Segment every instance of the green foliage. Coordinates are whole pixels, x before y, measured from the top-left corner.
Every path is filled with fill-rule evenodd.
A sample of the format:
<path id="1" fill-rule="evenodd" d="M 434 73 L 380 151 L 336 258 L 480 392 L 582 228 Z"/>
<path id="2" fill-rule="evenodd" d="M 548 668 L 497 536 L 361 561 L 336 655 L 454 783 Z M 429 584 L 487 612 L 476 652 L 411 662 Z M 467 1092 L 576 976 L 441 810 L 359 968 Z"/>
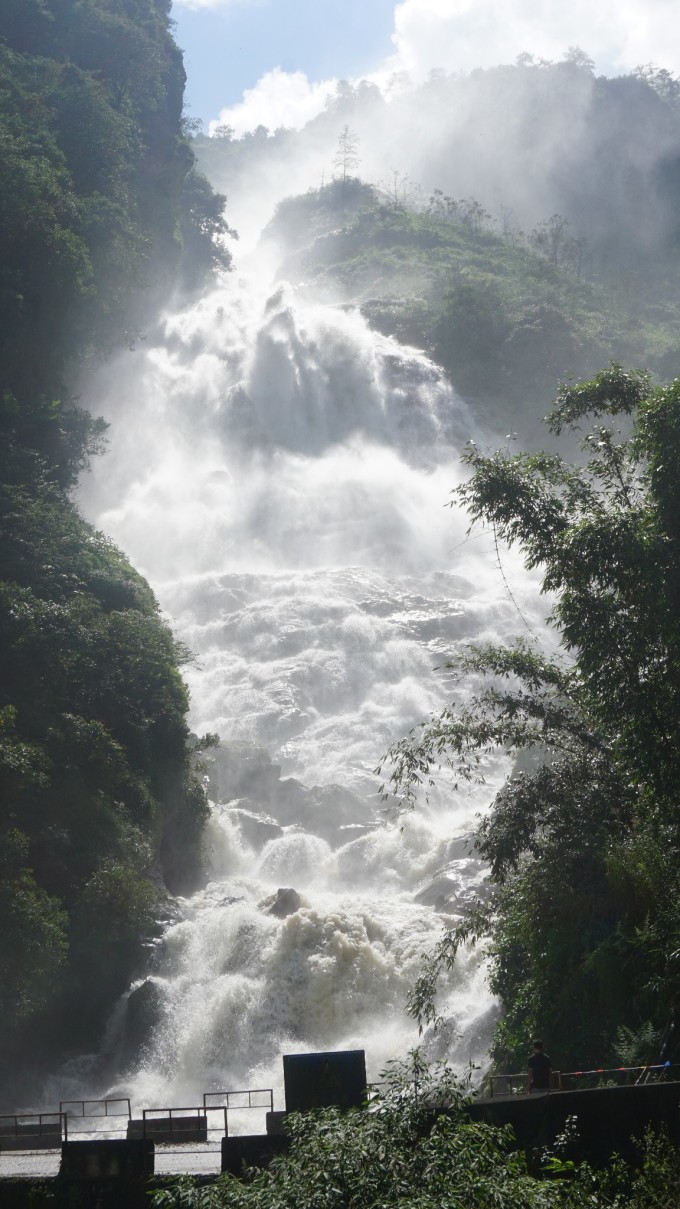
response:
<path id="1" fill-rule="evenodd" d="M 226 198 L 214 192 L 205 176 L 193 168 L 185 178 L 181 201 L 181 234 L 183 253 L 182 267 L 184 284 L 191 288 L 198 286 L 212 273 L 230 268 L 231 257 L 224 243 L 225 237 L 237 238 L 236 232 L 229 227 L 223 215 Z"/>
<path id="2" fill-rule="evenodd" d="M 510 151 L 504 147 L 498 174 L 486 183 L 498 193 L 493 215 L 474 196 L 451 196 L 436 187 L 426 203 L 398 169 L 385 184 L 360 182 L 337 161 L 342 178 L 280 205 L 268 232 L 289 249 L 285 275 L 361 306 L 369 321 L 382 331 L 427 349 L 489 424 L 497 425 L 500 412 L 515 427 L 532 423 L 556 379 L 588 377 L 610 359 L 647 365 L 664 381 L 673 375 L 680 348 L 678 232 L 680 166 L 680 115 L 677 80 L 651 67 L 618 79 L 595 78 L 579 53 L 558 63 L 527 61 L 465 76 L 438 76 L 421 87 L 422 114 L 430 114 L 450 179 L 461 151 L 461 175 L 466 175 L 477 152 L 438 122 L 443 109 L 478 114 L 480 136 L 507 104 L 509 147 L 515 146 L 516 126 L 532 114 L 540 131 L 545 112 L 544 147 L 557 145 L 565 114 L 575 113 L 577 132 L 563 154 L 544 166 L 544 156 L 522 162 L 523 189 L 514 197 L 503 166 Z M 365 83 L 354 89 L 342 86 L 326 111 L 300 132 L 259 128 L 237 140 L 227 128 L 214 138 L 198 137 L 195 145 L 201 168 L 224 189 L 265 167 L 285 175 L 289 156 L 328 147 L 329 167 L 334 144 L 357 128 L 370 139 L 372 116 L 387 129 L 402 115 L 387 117 L 385 102 Z M 513 203 L 525 212 L 525 198 L 545 196 L 546 178 L 557 209 L 522 231 L 513 216 Z M 663 145 L 670 149 L 641 163 L 638 148 Z"/>
<path id="3" fill-rule="evenodd" d="M 680 835 L 676 797 L 680 780 L 676 737 L 680 723 L 680 632 L 678 628 L 677 487 L 680 468 L 680 382 L 653 389 L 648 377 L 613 366 L 591 381 L 563 388 L 548 422 L 553 432 L 577 428 L 586 417 L 625 416 L 628 436 L 599 423 L 583 438 L 586 462 L 574 467 L 555 454 L 484 455 L 472 444 L 464 458 L 473 475 L 457 492 L 475 522 L 491 526 L 497 539 L 520 547 L 527 565 L 541 569 L 544 590 L 552 594 L 551 624 L 558 632 L 566 655 L 552 659 L 522 642 L 511 648 L 475 647 L 450 669 L 462 687 L 473 678 L 472 697 L 452 705 L 395 746 L 391 754 L 393 787 L 412 801 L 440 763 L 448 761 L 461 780 L 481 779 L 482 757 L 495 750 L 528 755 L 501 789 L 479 827 L 475 846 L 488 862 L 496 894 L 441 941 L 414 992 L 411 1008 L 423 1023 L 436 1019 L 435 998 L 438 975 L 453 963 L 460 943 L 486 935 L 492 961 L 490 986 L 503 1002 L 504 1018 L 496 1036 L 495 1057 L 501 1065 L 517 1063 L 531 1034 L 540 1033 L 563 1065 L 601 1064 L 625 1037 L 661 1036 L 680 1006 L 678 971 Z"/>
<path id="4" fill-rule="evenodd" d="M 95 420 L 85 411 L 72 404 L 65 404 L 59 399 L 49 401 L 43 396 L 32 397 L 21 405 L 7 389 L 0 399 L 0 468 L 5 489 L 31 479 L 39 472 L 52 479 L 62 487 L 68 488 L 75 484 L 79 472 L 88 467 L 90 458 L 102 451 L 107 424 L 101 419 Z"/>
<path id="5" fill-rule="evenodd" d="M 185 1179 L 172 1188 L 155 1193 L 152 1204 L 158 1209 L 217 1209 L 228 1206 L 238 1209 L 443 1209 L 460 1207 L 546 1209 L 568 1204 L 575 1206 L 593 1204 L 573 1181 L 571 1170 L 564 1182 L 556 1172 L 548 1181 L 529 1175 L 523 1154 L 512 1149 L 512 1132 L 472 1121 L 465 1115 L 466 1089 L 445 1069 L 429 1071 L 415 1055 L 411 1065 L 396 1066 L 386 1073 L 386 1085 L 372 1098 L 370 1108 L 343 1113 L 334 1109 L 290 1117 L 291 1152 L 273 1160 L 268 1170 L 246 1172 L 242 1181 L 225 1175 L 211 1186 L 202 1188 Z"/>
<path id="6" fill-rule="evenodd" d="M 649 1127 L 639 1144 L 642 1155 L 641 1169 L 634 1178 L 627 1203 L 631 1209 L 675 1209 L 680 1200 L 680 1170 L 677 1147 L 671 1143 L 666 1132 L 656 1133 Z"/>
<path id="7" fill-rule="evenodd" d="M 194 284 L 203 274 L 230 264 L 219 237 L 230 232 L 220 215 L 224 199 L 196 181 L 192 153 L 180 125 L 184 75 L 180 53 L 170 34 L 167 6 L 146 0 L 120 5 L 111 0 L 65 0 L 57 6 L 35 3 L 5 5 L 0 16 L 0 145 L 3 162 L 3 189 L 0 198 L 0 390 L 10 390 L 22 407 L 62 390 L 73 364 L 123 341 L 140 312 L 138 297 L 141 284 L 168 286 L 184 249 L 184 275 Z"/>
<path id="8" fill-rule="evenodd" d="M 32 1017 L 49 1002 L 66 957 L 68 947 L 66 933 L 67 917 L 57 901 L 38 886 L 28 865 L 30 844 L 28 837 L 16 828 L 9 828 L 0 837 L 0 917 L 2 924 L 0 935 L 0 1004 L 6 1027 Z"/>
<path id="9" fill-rule="evenodd" d="M 187 694 L 176 667 L 183 654 L 160 617 L 151 591 L 110 542 L 83 522 L 64 493 L 25 448 L 7 445 L 3 453 L 7 474 L 0 499 L 0 637 L 4 654 L 0 701 L 0 762 L 4 773 L 0 795 L 0 838 L 20 830 L 27 846 L 23 878 L 34 878 L 36 907 L 47 917 L 58 899 L 70 940 L 68 983 L 83 1007 L 104 1011 L 141 955 L 140 943 L 153 931 L 160 890 L 148 880 L 154 860 L 161 856 L 166 882 L 172 890 L 189 889 L 200 875 L 200 837 L 207 810 L 203 791 L 192 768 L 186 721 Z M 46 964 L 29 1007 L 34 1012 L 49 1000 L 54 1010 L 62 990 L 57 970 L 64 957 L 63 946 L 50 946 L 60 960 Z M 11 888 L 0 909 L 3 930 L 15 931 Z M 7 1006 L 5 1038 L 11 1044 L 13 1023 L 30 1014 L 16 1002 L 14 1012 Z M 26 968 L 30 971 L 29 946 L 25 944 Z M 33 481 L 26 481 L 27 467 L 33 467 Z M 44 988 L 51 978 L 51 998 Z"/>
<path id="10" fill-rule="evenodd" d="M 654 1062 L 658 1049 L 658 1038 L 656 1029 L 650 1021 L 646 1021 L 636 1030 L 622 1026 L 618 1028 L 614 1050 L 616 1056 L 624 1066 L 646 1065 Z"/>
<path id="11" fill-rule="evenodd" d="M 424 347 L 450 374 L 457 387 L 497 422 L 497 412 L 535 410 L 557 377 L 589 371 L 622 345 L 621 325 L 612 321 L 612 299 L 603 285 L 585 279 L 582 259 L 559 256 L 558 263 L 510 227 L 504 232 L 473 198 L 454 200 L 436 191 L 427 209 L 415 211 L 412 197 L 402 202 L 359 180 L 337 181 L 280 204 L 267 233 L 279 243 L 284 240 L 291 253 L 285 267 L 287 275 L 338 290 L 359 303 L 370 322 L 384 332 Z"/>
<path id="12" fill-rule="evenodd" d="M 91 457 L 102 450 L 106 425 L 78 408 L 67 387 L 88 360 L 119 345 L 179 279 L 192 288 L 213 271 L 229 267 L 222 199 L 193 168 L 193 156 L 180 124 L 184 73 L 165 0 L 10 0 L 0 8 L 0 137 L 4 178 L 0 198 L 0 642 L 4 656 L 0 684 L 0 915 L 3 1028 L 0 1068 L 41 1060 L 40 1047 L 91 1045 L 114 996 L 123 990 L 155 929 L 159 905 L 167 891 L 188 891 L 201 876 L 201 834 L 208 807 L 193 764 L 186 721 L 188 698 L 178 668 L 185 655 L 162 620 L 150 588 L 105 537 L 83 522 L 68 494 Z"/>

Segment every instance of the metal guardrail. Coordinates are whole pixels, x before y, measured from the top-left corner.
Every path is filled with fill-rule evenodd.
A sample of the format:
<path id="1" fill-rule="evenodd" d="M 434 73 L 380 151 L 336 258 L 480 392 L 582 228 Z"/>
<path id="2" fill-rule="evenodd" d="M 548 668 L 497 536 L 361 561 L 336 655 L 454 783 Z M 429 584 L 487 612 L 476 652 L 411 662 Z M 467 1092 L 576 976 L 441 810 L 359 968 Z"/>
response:
<path id="1" fill-rule="evenodd" d="M 70 1137 L 87 1134 L 138 1136 L 168 1143 L 179 1143 L 184 1149 L 193 1143 L 215 1142 L 215 1135 L 228 1136 L 228 1113 L 240 1110 L 258 1110 L 273 1111 L 274 1098 L 272 1088 L 221 1090 L 203 1093 L 203 1104 L 199 1106 L 150 1108 L 142 1110 L 141 1118 L 133 1120 L 131 1102 L 128 1097 L 60 1100 L 58 1112 L 0 1114 L 0 1150 L 4 1139 L 8 1148 L 20 1149 L 19 1143 L 26 1142 L 26 1149 L 31 1149 L 31 1142 L 45 1149 L 48 1137 L 58 1147 Z"/>
<path id="2" fill-rule="evenodd" d="M 231 1090 L 221 1090 L 203 1093 L 203 1108 L 212 1107 L 208 1105 L 209 1098 L 222 1097 L 222 1103 L 213 1107 L 225 1107 L 229 1110 L 241 1108 L 266 1108 L 273 1112 L 273 1089 L 267 1088 L 229 1091 Z M 238 1104 L 232 1103 L 232 1097 L 248 1097 L 248 1104 Z M 266 1101 L 259 1103 L 253 1103 L 253 1096 L 261 1096 L 266 1097 Z"/>
<path id="3" fill-rule="evenodd" d="M 551 1090 L 566 1091 L 565 1081 L 574 1080 L 578 1084 L 582 1080 L 581 1086 L 585 1091 L 584 1082 L 589 1081 L 588 1090 L 604 1084 L 622 1086 L 663 1080 L 676 1081 L 680 1079 L 680 1064 L 665 1063 L 653 1065 L 610 1068 L 596 1068 L 580 1071 L 551 1071 Z M 496 1085 L 503 1083 L 510 1094 L 521 1094 L 526 1091 L 528 1071 L 508 1074 L 489 1076 L 490 1097 L 494 1097 L 497 1091 Z M 637 1080 L 630 1077 L 635 1074 L 639 1074 Z M 520 1084 L 519 1089 L 515 1091 L 515 1084 Z"/>
<path id="4" fill-rule="evenodd" d="M 598 1068 L 580 1071 L 563 1072 L 561 1076 L 561 1086 L 564 1090 L 564 1081 L 569 1079 L 578 1080 L 595 1080 L 595 1086 L 601 1085 L 605 1076 L 608 1082 L 617 1085 L 643 1084 L 649 1082 L 658 1082 L 662 1080 L 677 1081 L 680 1077 L 680 1064 L 673 1064 L 666 1062 L 664 1063 L 612 1068 Z M 636 1073 L 638 1078 L 632 1078 Z"/>
<path id="5" fill-rule="evenodd" d="M 227 1133 L 227 1106 L 208 1107 L 202 1106 L 190 1106 L 188 1107 L 168 1107 L 142 1110 L 142 1137 L 153 1139 L 161 1135 L 169 1135 L 172 1141 L 180 1143 L 188 1135 L 194 1134 Z M 208 1114 L 220 1113 L 222 1117 L 222 1125 L 208 1125 Z M 196 1141 L 195 1136 L 187 1140 Z"/>
<path id="6" fill-rule="evenodd" d="M 526 1093 L 528 1077 L 527 1071 L 508 1074 L 489 1076 L 490 1097 L 493 1098 L 497 1091 L 496 1084 L 505 1084 L 504 1090 L 508 1093 L 516 1095 Z M 551 1090 L 561 1090 L 561 1071 L 551 1071 Z M 515 1084 L 520 1085 L 516 1088 Z"/>
<path id="7" fill-rule="evenodd" d="M 0 1114 L 0 1149 L 3 1139 L 25 1140 L 27 1144 L 26 1149 L 30 1149 L 30 1140 L 37 1138 L 54 1137 L 58 1135 L 60 1147 L 62 1138 L 67 1139 L 68 1131 L 66 1114 L 61 1111 L 57 1112 Z"/>
<path id="8" fill-rule="evenodd" d="M 68 1117 L 80 1121 L 107 1121 L 106 1132 L 126 1134 L 127 1123 L 131 1118 L 131 1103 L 129 1098 L 108 1099 L 76 1100 L 60 1101 L 59 1111 L 63 1116 L 68 1126 Z M 71 1126 L 71 1134 L 97 1132 L 105 1132 L 86 1128 L 79 1128 Z M 109 1120 L 121 1117 L 126 1123 L 125 1125 L 115 1126 L 108 1125 Z M 116 1111 L 117 1104 L 125 1106 L 122 1111 Z M 68 1140 L 67 1132 L 64 1140 Z"/>
<path id="9" fill-rule="evenodd" d="M 228 1113 L 232 1111 L 259 1109 L 264 1109 L 269 1112 L 273 1112 L 273 1088 L 261 1088 L 259 1089 L 233 1090 L 220 1090 L 203 1093 L 203 1108 L 205 1112 L 213 1111 L 217 1108 L 224 1108 L 225 1114 L 225 1136 L 229 1136 L 228 1131 Z M 221 1103 L 216 1105 L 209 1105 L 208 1100 L 221 1097 Z M 255 1101 L 254 1097 L 259 1097 L 259 1101 Z M 240 1098 L 241 1102 L 235 1102 Z"/>

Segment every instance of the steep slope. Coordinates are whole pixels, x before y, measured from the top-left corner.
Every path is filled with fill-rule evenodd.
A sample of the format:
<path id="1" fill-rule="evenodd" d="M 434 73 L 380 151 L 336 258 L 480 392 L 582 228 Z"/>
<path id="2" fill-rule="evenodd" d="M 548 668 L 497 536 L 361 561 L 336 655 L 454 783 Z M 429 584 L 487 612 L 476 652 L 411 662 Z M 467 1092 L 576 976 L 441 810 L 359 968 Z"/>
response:
<path id="1" fill-rule="evenodd" d="M 448 369 L 457 388 L 478 406 L 489 423 L 527 428 L 542 414 L 558 380 L 590 374 L 611 359 L 648 366 L 664 381 L 675 372 L 680 342 L 677 194 L 680 157 L 680 86 L 666 72 L 649 70 L 616 79 L 596 78 L 585 56 L 576 53 L 560 64 L 522 62 L 462 76 L 435 76 L 421 88 L 403 88 L 386 99 L 372 85 L 340 86 L 335 100 L 300 132 L 259 128 L 238 140 L 224 127 L 194 143 L 200 164 L 214 184 L 238 198 L 245 176 L 262 196 L 271 195 L 282 174 L 300 196 L 282 201 L 267 232 L 284 275 L 333 301 L 356 303 L 379 330 L 424 348 Z M 354 132 L 360 180 L 340 170 L 337 151 L 344 129 Z"/>
<path id="2" fill-rule="evenodd" d="M 181 120 L 184 75 L 180 52 L 171 38 L 166 0 L 22 0 L 4 5 L 0 17 L 0 140 L 3 150 L 3 187 L 0 202 L 0 627 L 4 657 L 0 682 L 0 867 L 0 961 L 3 1019 L 0 1067 L 5 1080 L 21 1067 L 24 1081 L 50 1050 L 90 1046 L 114 997 L 127 982 L 168 893 L 194 885 L 201 877 L 200 840 L 207 804 L 191 764 L 186 691 L 177 668 L 184 655 L 159 613 L 152 591 L 110 542 L 81 519 L 69 494 L 91 455 L 101 451 L 105 425 L 78 408 L 70 386 L 93 359 L 131 337 L 165 290 L 199 282 L 214 266 L 228 267 L 221 199 L 195 170 Z"/>

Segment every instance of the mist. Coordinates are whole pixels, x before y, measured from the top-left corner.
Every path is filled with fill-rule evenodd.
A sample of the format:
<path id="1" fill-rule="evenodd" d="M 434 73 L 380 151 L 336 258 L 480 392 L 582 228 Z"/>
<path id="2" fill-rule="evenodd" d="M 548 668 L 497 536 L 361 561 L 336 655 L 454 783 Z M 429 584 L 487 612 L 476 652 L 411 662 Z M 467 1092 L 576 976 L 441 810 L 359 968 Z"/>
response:
<path id="1" fill-rule="evenodd" d="M 425 206 L 435 188 L 454 198 L 474 197 L 502 225 L 530 231 L 536 223 L 557 212 L 568 218 L 578 233 L 595 244 L 610 243 L 650 252 L 674 231 L 674 192 L 669 195 L 666 177 L 676 169 L 680 148 L 680 131 L 676 114 L 642 77 L 596 77 L 586 55 L 576 52 L 557 63 L 533 62 L 529 55 L 519 64 L 450 75 L 436 70 L 422 86 L 397 78 L 382 90 L 370 81 L 339 85 L 324 111 L 298 131 L 267 132 L 263 126 L 239 139 L 199 137 L 196 146 L 199 161 L 216 187 L 228 195 L 228 213 L 249 247 L 282 198 L 320 186 L 338 175 L 337 140 L 347 125 L 359 140 L 356 175 L 388 194 L 402 189 L 410 204 Z"/>

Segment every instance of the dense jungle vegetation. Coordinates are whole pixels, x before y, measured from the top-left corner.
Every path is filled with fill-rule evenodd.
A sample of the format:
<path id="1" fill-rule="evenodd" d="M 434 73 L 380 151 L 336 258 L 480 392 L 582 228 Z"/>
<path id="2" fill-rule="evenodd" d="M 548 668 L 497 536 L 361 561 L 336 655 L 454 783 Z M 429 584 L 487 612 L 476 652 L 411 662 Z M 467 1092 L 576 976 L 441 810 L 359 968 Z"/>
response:
<path id="1" fill-rule="evenodd" d="M 518 756 L 515 768 L 479 827 L 476 845 L 489 863 L 493 897 L 445 935 L 414 992 L 412 1007 L 423 1023 L 435 1020 L 437 977 L 453 963 L 462 940 L 485 938 L 491 958 L 490 984 L 504 1007 L 493 1052 L 500 1069 L 523 1069 L 527 1035 L 544 1033 L 563 1070 L 678 1059 L 675 1029 L 679 1004 L 680 868 L 678 733 L 680 702 L 678 472 L 680 464 L 680 381 L 655 388 L 648 375 L 614 366 L 588 382 L 563 387 L 547 423 L 554 435 L 593 424 L 583 439 L 584 462 L 575 465 L 554 454 L 484 454 L 472 444 L 465 458 L 472 476 L 457 492 L 475 523 L 489 525 L 499 541 L 518 546 L 528 567 L 540 568 L 561 650 L 551 655 L 540 634 L 532 633 L 514 647 L 474 646 L 449 668 L 458 684 L 471 683 L 473 692 L 465 705 L 458 699 L 393 749 L 393 787 L 411 799 L 442 763 L 450 763 L 461 783 L 480 777 L 484 754 L 499 749 Z"/>
<path id="2" fill-rule="evenodd" d="M 70 495 L 78 476 L 104 444 L 104 424 L 78 408 L 73 385 L 91 360 L 132 339 L 138 328 L 169 288 L 188 289 L 216 267 L 228 267 L 222 199 L 197 171 L 182 125 L 183 65 L 170 33 L 167 0 L 6 0 L 0 11 L 0 139 L 4 169 L 0 203 L 0 639 L 3 654 L 0 684 L 0 1001 L 3 1019 L 0 1066 L 7 1097 L 11 1073 L 21 1064 L 24 1094 L 29 1074 L 47 1053 L 92 1045 L 113 999 L 126 985 L 170 891 L 188 889 L 201 877 L 200 842 L 207 804 L 191 762 L 186 691 L 177 667 L 185 656 L 160 616 L 151 590 L 110 542 L 81 519 Z"/>

